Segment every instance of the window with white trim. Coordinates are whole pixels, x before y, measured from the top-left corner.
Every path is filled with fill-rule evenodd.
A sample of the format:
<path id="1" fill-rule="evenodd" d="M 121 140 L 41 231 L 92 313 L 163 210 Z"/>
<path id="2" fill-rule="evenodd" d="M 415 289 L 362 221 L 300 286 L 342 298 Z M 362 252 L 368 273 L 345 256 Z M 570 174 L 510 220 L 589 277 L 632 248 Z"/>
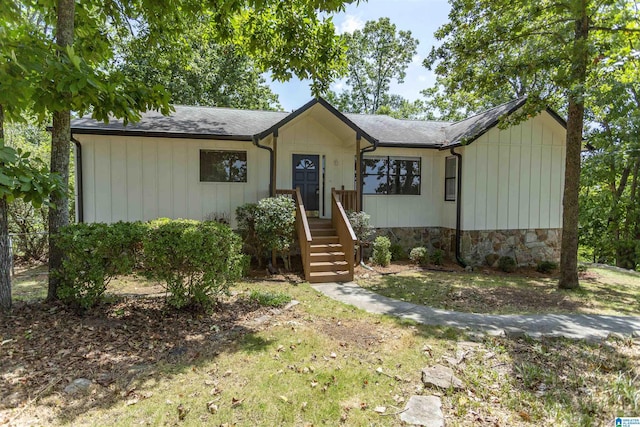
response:
<path id="1" fill-rule="evenodd" d="M 454 156 L 450 156 L 445 159 L 445 201 L 456 201 L 456 188 L 457 166 L 457 158 Z"/>

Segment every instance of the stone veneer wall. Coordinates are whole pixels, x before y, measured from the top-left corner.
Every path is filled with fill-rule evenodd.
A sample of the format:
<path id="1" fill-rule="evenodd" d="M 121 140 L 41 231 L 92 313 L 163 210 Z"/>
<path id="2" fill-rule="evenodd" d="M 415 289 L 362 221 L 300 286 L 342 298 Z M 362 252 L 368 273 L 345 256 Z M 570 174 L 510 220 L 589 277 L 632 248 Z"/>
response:
<path id="1" fill-rule="evenodd" d="M 489 265 L 496 266 L 499 258 L 503 256 L 510 256 L 514 258 L 519 266 L 534 265 L 541 261 L 549 261 L 560 262 L 561 229 L 529 229 L 527 230 L 498 230 L 462 231 L 461 252 L 464 259 L 469 265 Z M 455 256 L 455 229 L 436 227 L 397 227 L 395 228 L 381 228 L 376 230 L 378 235 L 387 235 L 393 243 L 399 244 L 409 253 L 413 247 L 423 246 L 431 250 L 442 249 L 452 260 Z"/>

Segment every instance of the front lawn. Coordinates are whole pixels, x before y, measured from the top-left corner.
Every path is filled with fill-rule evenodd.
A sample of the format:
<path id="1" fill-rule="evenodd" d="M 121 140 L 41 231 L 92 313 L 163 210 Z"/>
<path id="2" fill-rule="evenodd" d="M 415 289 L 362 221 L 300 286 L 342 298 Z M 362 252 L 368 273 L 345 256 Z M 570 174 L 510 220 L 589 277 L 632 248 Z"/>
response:
<path id="1" fill-rule="evenodd" d="M 557 279 L 540 274 L 535 274 L 529 277 L 514 273 L 508 274 L 494 271 L 468 272 L 452 272 L 421 270 L 407 266 L 406 270 L 395 274 L 367 274 L 357 280 L 358 284 L 377 293 L 396 299 L 443 309 L 466 312 L 502 314 L 545 313 L 580 313 L 626 315 L 640 315 L 640 273 L 626 273 L 603 268 L 589 268 L 586 272 L 581 274 L 581 289 L 577 291 L 561 291 L 557 289 Z"/>
<path id="2" fill-rule="evenodd" d="M 56 305 L 18 301 L 12 315 L 0 315 L 0 425 L 190 425 L 401 426 L 399 415 L 411 395 L 436 395 L 442 398 L 442 407 L 447 426 L 542 425 L 574 426 L 611 425 L 615 417 L 640 413 L 640 343 L 632 339 L 592 342 L 551 339 L 539 340 L 479 337 L 452 328 L 428 327 L 366 313 L 326 298 L 304 283 L 296 285 L 287 282 L 251 281 L 237 285 L 215 313 L 180 312 L 166 308 L 154 284 L 127 277 L 109 302 L 82 316 Z M 421 369 L 438 363 L 452 368 L 465 386 L 462 391 L 428 389 L 421 382 Z M 90 380 L 88 389 L 74 393 L 63 391 L 74 380 L 82 378 Z M 285 302 L 284 293 L 300 303 L 288 309 L 274 308 L 276 299 Z"/>

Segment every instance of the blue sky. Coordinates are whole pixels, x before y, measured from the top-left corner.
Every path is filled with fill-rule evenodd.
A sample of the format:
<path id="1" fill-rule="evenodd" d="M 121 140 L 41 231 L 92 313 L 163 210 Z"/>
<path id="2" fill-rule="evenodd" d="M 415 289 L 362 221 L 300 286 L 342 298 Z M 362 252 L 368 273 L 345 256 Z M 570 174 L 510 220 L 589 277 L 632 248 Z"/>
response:
<path id="1" fill-rule="evenodd" d="M 395 24 L 398 30 L 410 30 L 413 37 L 419 40 L 418 51 L 413 61 L 408 67 L 405 82 L 400 85 L 393 83 L 391 87 L 391 93 L 398 94 L 410 100 L 421 98 L 420 91 L 432 85 L 435 79 L 433 73 L 422 66 L 422 62 L 436 42 L 432 34 L 443 24 L 447 22 L 450 8 L 447 0 L 370 0 L 356 5 L 349 5 L 344 12 L 334 16 L 334 23 L 338 32 L 350 32 L 363 27 L 366 21 L 387 17 Z M 312 98 L 308 83 L 295 79 L 288 82 L 270 82 L 270 88 L 279 95 L 280 103 L 285 111 L 291 111 L 300 107 Z M 340 92 L 341 82 L 333 83 L 332 89 Z"/>

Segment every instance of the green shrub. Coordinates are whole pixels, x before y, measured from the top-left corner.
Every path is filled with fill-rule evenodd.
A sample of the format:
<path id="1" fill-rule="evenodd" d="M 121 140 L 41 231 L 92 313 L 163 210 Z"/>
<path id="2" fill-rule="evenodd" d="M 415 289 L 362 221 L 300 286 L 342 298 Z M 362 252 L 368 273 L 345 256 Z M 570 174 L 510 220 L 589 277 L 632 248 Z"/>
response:
<path id="1" fill-rule="evenodd" d="M 556 270 L 558 266 L 555 262 L 549 261 L 542 261 L 537 264 L 536 270 L 541 273 L 550 273 L 555 270 Z"/>
<path id="2" fill-rule="evenodd" d="M 253 290 L 249 296 L 249 300 L 256 302 L 262 306 L 273 307 L 280 307 L 285 305 L 289 303 L 292 298 L 287 294 L 279 292 L 273 292 Z"/>
<path id="3" fill-rule="evenodd" d="M 373 243 L 373 248 L 372 259 L 374 263 L 379 265 L 385 267 L 389 265 L 391 260 L 391 254 L 390 249 L 391 243 L 389 238 L 384 236 L 377 236 Z"/>
<path id="4" fill-rule="evenodd" d="M 141 243 L 146 230 L 146 225 L 138 222 L 132 223 L 119 222 L 112 224 L 105 224 L 101 223 L 89 224 L 80 223 L 67 226 L 62 229 L 56 237 L 57 243 L 65 255 L 62 264 L 61 270 L 54 273 L 58 276 L 60 283 L 57 296 L 65 303 L 87 309 L 98 303 L 106 290 L 107 285 L 113 277 L 120 275 L 131 274 L 139 261 L 141 253 Z"/>
<path id="5" fill-rule="evenodd" d="M 422 266 L 428 265 L 429 261 L 429 255 L 427 249 L 424 247 L 416 247 L 411 250 L 409 257 L 412 262 Z"/>
<path id="6" fill-rule="evenodd" d="M 275 250 L 282 258 L 285 263 L 285 269 L 290 270 L 289 253 L 290 249 L 294 242 L 295 222 L 295 204 L 292 198 L 285 196 L 277 196 L 260 200 L 257 205 L 254 218 L 255 224 L 256 236 L 262 247 L 269 251 Z"/>
<path id="7" fill-rule="evenodd" d="M 440 249 L 435 249 L 432 254 L 431 257 L 433 261 L 434 264 L 439 266 L 443 264 L 444 256 L 444 251 Z"/>
<path id="8" fill-rule="evenodd" d="M 370 224 L 370 215 L 363 211 L 355 212 L 357 211 L 348 211 L 347 216 L 349 221 L 358 241 L 358 246 L 368 246 L 374 233 L 374 229 Z"/>
<path id="9" fill-rule="evenodd" d="M 164 282 L 169 296 L 167 301 L 172 307 L 181 308 L 189 306 L 204 308 L 210 307 L 220 295 L 227 294 L 230 284 L 240 279 L 244 273 L 247 266 L 247 258 L 241 252 L 241 239 L 228 226 L 214 222 L 201 222 L 190 220 L 177 220 L 159 219 L 150 223 L 149 231 L 144 240 L 144 260 L 147 276 Z"/>
<path id="10" fill-rule="evenodd" d="M 258 213 L 258 205 L 255 203 L 248 203 L 237 207 L 236 212 L 237 229 L 243 240 L 246 249 L 247 249 L 253 253 L 257 260 L 259 268 L 262 267 L 262 260 L 266 253 L 264 246 L 258 236 L 256 229 L 255 220 Z"/>
<path id="11" fill-rule="evenodd" d="M 401 245 L 397 243 L 393 243 L 395 244 L 391 244 L 390 249 L 391 255 L 391 259 L 395 261 L 408 259 L 407 253 Z"/>
<path id="12" fill-rule="evenodd" d="M 498 261 L 498 265 L 499 269 L 505 272 L 509 272 L 510 273 L 515 271 L 517 266 L 515 261 L 513 257 L 507 256 L 502 256 Z"/>

